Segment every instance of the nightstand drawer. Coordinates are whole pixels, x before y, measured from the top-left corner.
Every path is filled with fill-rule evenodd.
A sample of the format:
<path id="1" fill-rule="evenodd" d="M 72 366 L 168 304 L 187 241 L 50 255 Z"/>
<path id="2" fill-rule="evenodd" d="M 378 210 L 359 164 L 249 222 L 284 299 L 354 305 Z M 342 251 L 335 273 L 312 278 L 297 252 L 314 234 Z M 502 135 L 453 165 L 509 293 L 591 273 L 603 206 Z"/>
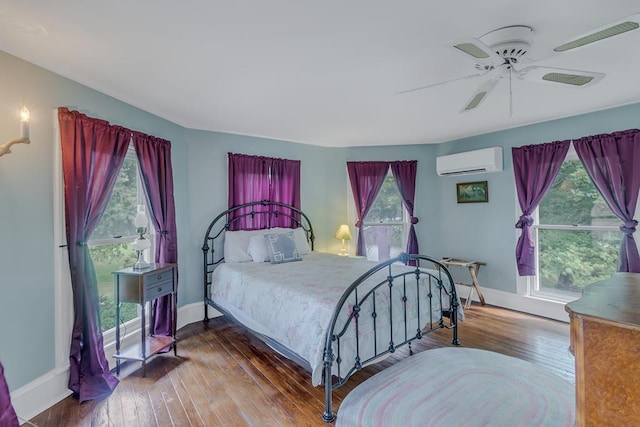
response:
<path id="1" fill-rule="evenodd" d="M 157 283 L 150 286 L 145 286 L 145 302 L 157 298 L 173 293 L 173 284 L 172 280 L 170 280 L 162 283 Z"/>
<path id="2" fill-rule="evenodd" d="M 162 271 L 144 276 L 144 287 L 147 288 L 154 286 L 162 282 L 169 281 L 173 280 L 173 269 L 167 269 L 169 270 Z"/>

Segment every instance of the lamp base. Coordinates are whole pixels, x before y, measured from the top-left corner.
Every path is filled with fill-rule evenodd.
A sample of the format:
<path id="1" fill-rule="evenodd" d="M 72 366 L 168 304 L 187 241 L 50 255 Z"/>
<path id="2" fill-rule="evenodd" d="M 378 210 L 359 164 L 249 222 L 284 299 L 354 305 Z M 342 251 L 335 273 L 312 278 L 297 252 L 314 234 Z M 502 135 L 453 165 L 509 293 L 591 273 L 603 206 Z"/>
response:
<path id="1" fill-rule="evenodd" d="M 151 265 L 144 260 L 144 256 L 143 251 L 139 250 L 138 253 L 138 257 L 137 261 L 133 267 L 131 267 L 135 270 L 143 270 L 151 267 Z"/>
<path id="2" fill-rule="evenodd" d="M 340 250 L 338 253 L 338 255 L 343 256 L 348 256 L 349 254 L 346 245 L 345 239 L 342 239 L 342 245 Z"/>

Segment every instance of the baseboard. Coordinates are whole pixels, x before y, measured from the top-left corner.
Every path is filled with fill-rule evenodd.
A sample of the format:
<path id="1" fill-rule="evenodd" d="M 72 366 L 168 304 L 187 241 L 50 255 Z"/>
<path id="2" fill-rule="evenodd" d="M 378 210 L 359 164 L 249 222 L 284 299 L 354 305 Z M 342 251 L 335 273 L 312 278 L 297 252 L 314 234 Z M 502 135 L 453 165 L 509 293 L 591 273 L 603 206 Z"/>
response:
<path id="1" fill-rule="evenodd" d="M 11 400 L 21 422 L 24 423 L 65 398 L 72 393 L 68 388 L 69 368 L 68 366 L 50 371 L 11 393 Z M 198 321 L 202 321 L 204 317 L 204 309 L 203 302 L 184 305 L 178 309 L 177 320 L 177 329 Z M 123 340 L 123 345 L 133 342 L 140 336 L 140 331 L 139 327 L 127 333 Z M 110 344 L 104 349 L 111 364 L 110 356 L 114 351 L 114 344 Z M 209 317 L 215 317 L 217 312 L 209 309 Z"/>
<path id="2" fill-rule="evenodd" d="M 486 304 L 535 315 L 569 323 L 568 313 L 564 309 L 565 303 L 510 293 L 485 287 L 481 287 L 481 291 L 484 297 Z M 456 285 L 457 294 L 462 298 L 466 298 L 469 293 L 469 287 L 465 286 Z M 471 301 L 480 302 L 474 290 Z"/>

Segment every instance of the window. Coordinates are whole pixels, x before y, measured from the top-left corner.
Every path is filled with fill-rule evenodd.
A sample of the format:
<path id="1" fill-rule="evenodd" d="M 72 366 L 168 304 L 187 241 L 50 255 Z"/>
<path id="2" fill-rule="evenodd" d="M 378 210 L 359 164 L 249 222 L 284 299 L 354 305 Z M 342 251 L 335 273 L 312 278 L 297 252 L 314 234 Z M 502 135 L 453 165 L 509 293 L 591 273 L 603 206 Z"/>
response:
<path id="1" fill-rule="evenodd" d="M 131 145 L 128 152 L 103 215 L 98 225 L 92 234 L 91 239 L 88 243 L 96 272 L 99 298 L 102 332 L 115 328 L 115 321 L 114 284 L 112 272 L 135 264 L 137 257 L 136 251 L 132 249 L 130 244 L 138 237 L 133 221 L 137 211 L 137 205 L 145 205 L 142 183 L 139 177 L 138 164 L 135 151 Z M 134 303 L 126 303 L 121 303 L 120 322 L 124 323 L 138 317 L 138 305 Z M 151 241 L 154 234 L 149 228 L 146 235 Z M 145 256 L 149 257 L 153 252 L 153 248 L 146 251 Z"/>
<path id="2" fill-rule="evenodd" d="M 622 235 L 619 230 L 621 222 L 611 211 L 592 182 L 572 147 L 552 186 L 541 202 L 538 208 L 536 225 L 532 228 L 536 242 L 537 275 L 531 278 L 529 294 L 561 301 L 567 301 L 578 298 L 585 286 L 608 277 L 615 271 Z"/>
<path id="3" fill-rule="evenodd" d="M 228 184 L 229 182 L 228 207 L 232 207 L 251 202 L 258 202 L 266 200 L 288 204 L 300 209 L 300 161 L 248 155 L 229 153 Z M 296 216 L 292 211 L 285 209 L 279 209 L 285 215 L 261 216 L 243 216 L 252 211 L 268 211 L 266 207 L 262 208 L 257 206 L 252 208 L 242 208 L 230 214 L 230 230 L 243 230 L 273 227 L 295 227 L 297 223 L 288 217 Z"/>
<path id="4" fill-rule="evenodd" d="M 363 222 L 363 230 L 365 240 L 367 259 L 380 262 L 396 256 L 405 251 L 410 223 L 394 178 L 393 174 L 389 171 L 379 192 L 374 203 Z"/>

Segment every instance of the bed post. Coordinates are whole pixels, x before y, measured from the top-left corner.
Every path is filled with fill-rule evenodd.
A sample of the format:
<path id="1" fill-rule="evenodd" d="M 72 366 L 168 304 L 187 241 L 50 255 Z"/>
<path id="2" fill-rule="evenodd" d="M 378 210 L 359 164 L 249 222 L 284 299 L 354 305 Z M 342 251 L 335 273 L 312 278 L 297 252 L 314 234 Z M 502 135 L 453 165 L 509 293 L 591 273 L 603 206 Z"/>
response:
<path id="1" fill-rule="evenodd" d="M 332 410 L 332 380 L 331 373 L 333 362 L 333 354 L 330 340 L 328 339 L 329 344 L 325 345 L 324 358 L 324 371 L 323 376 L 325 391 L 325 409 L 322 418 L 325 423 L 331 423 L 336 420 L 336 416 Z"/>
<path id="2" fill-rule="evenodd" d="M 450 303 L 451 308 L 450 315 L 450 321 L 453 325 L 452 332 L 453 336 L 452 337 L 452 344 L 457 345 L 461 345 L 460 341 L 458 337 L 458 329 L 457 312 L 459 305 L 454 283 L 452 282 L 451 302 Z"/>
<path id="3" fill-rule="evenodd" d="M 203 267 L 204 267 L 203 285 L 204 297 L 203 302 L 204 300 L 204 317 L 203 322 L 209 322 L 208 313 L 208 304 L 207 297 L 208 299 L 207 287 L 208 283 L 207 282 L 207 270 L 208 272 L 207 263 L 207 255 L 209 248 L 205 237 L 205 242 L 202 248 L 204 257 Z"/>

